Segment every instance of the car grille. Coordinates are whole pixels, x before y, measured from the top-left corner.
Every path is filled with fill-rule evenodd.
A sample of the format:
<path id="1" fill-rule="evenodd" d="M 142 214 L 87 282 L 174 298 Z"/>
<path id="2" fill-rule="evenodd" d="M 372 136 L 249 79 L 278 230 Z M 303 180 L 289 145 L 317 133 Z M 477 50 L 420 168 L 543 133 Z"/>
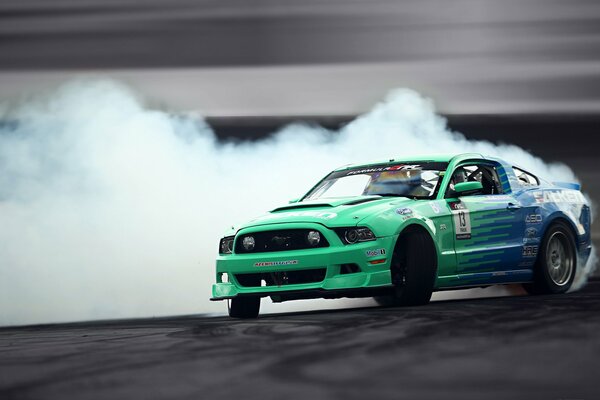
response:
<path id="1" fill-rule="evenodd" d="M 264 280 L 267 286 L 278 286 L 296 284 L 301 284 L 322 282 L 325 278 L 326 272 L 326 268 L 316 268 L 314 269 L 288 271 L 266 272 L 255 273 L 235 274 L 234 275 L 239 284 L 244 287 L 261 287 Z"/>
<path id="2" fill-rule="evenodd" d="M 235 252 L 239 254 L 269 252 L 275 252 L 315 248 L 329 247 L 329 243 L 321 233 L 321 239 L 318 245 L 312 246 L 308 243 L 306 239 L 308 232 L 313 231 L 308 229 L 292 229 L 290 230 L 282 230 L 258 232 L 241 235 L 236 238 L 235 248 Z M 253 250 L 247 250 L 242 246 L 243 239 L 248 236 L 252 236 L 255 240 L 255 246 Z"/>

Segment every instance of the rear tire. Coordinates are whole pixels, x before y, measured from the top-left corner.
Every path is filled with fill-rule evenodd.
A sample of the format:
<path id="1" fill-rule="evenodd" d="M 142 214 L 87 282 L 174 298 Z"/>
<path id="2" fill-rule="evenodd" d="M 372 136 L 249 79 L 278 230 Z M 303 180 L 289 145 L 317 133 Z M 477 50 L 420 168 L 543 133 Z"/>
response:
<path id="1" fill-rule="evenodd" d="M 377 303 L 383 306 L 410 306 L 427 304 L 431 298 L 437 272 L 437 257 L 435 247 L 430 237 L 426 232 L 419 230 L 414 231 L 400 237 L 393 254 L 390 270 L 392 282 L 394 286 L 394 294 L 389 296 L 382 296 L 374 298 Z"/>
<path id="2" fill-rule="evenodd" d="M 236 297 L 228 300 L 228 312 L 230 317 L 235 318 L 248 319 L 253 318 L 257 318 L 258 314 L 259 314 L 261 298 L 259 297 Z"/>
<path id="3" fill-rule="evenodd" d="M 575 240 L 574 236 L 569 228 L 564 222 L 558 221 L 551 225 L 546 232 L 541 245 L 539 249 L 536 262 L 534 266 L 534 281 L 523 285 L 524 289 L 530 294 L 534 295 L 543 294 L 552 294 L 563 293 L 569 290 L 571 286 L 575 276 L 577 261 L 575 247 Z"/>

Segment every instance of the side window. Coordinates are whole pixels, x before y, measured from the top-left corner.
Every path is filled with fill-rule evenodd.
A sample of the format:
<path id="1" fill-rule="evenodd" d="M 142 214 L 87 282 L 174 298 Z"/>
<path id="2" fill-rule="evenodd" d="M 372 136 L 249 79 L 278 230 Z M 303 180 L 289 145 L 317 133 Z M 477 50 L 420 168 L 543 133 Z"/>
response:
<path id="1" fill-rule="evenodd" d="M 477 181 L 482 183 L 483 188 L 481 192 L 473 195 L 485 195 L 502 194 L 502 186 L 500 183 L 497 172 L 495 167 L 491 165 L 477 164 L 465 164 L 455 169 L 446 192 L 445 198 L 456 197 L 454 187 L 457 183 L 473 181 Z"/>
<path id="2" fill-rule="evenodd" d="M 533 175 L 519 168 L 513 166 L 513 170 L 520 184 L 525 187 L 532 186 L 539 186 L 539 179 Z"/>

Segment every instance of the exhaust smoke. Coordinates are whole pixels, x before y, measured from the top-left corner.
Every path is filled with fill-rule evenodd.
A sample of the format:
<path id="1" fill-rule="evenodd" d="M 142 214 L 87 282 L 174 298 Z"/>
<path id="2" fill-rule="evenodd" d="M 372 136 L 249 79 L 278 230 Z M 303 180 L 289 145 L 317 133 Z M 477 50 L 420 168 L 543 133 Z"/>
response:
<path id="1" fill-rule="evenodd" d="M 472 151 L 501 156 L 551 180 L 575 181 L 574 173 L 564 164 L 547 164 L 516 146 L 467 141 L 462 135 L 449 131 L 443 118 L 436 114 L 431 101 L 408 89 L 393 90 L 385 100 L 335 133 L 314 125 L 293 124 L 259 142 L 221 143 L 200 116 L 183 116 L 145 107 L 143 100 L 128 88 L 114 81 L 75 81 L 47 94 L 17 105 L 0 105 L 0 120 L 9 122 L 0 127 L 0 325 L 4 325 L 224 311 L 224 303 L 209 303 L 210 287 L 214 279 L 214 262 L 221 233 L 231 224 L 249 218 L 301 195 L 329 170 L 347 163 L 413 155 Z M 294 309 L 298 306 L 277 305 L 279 311 Z"/>

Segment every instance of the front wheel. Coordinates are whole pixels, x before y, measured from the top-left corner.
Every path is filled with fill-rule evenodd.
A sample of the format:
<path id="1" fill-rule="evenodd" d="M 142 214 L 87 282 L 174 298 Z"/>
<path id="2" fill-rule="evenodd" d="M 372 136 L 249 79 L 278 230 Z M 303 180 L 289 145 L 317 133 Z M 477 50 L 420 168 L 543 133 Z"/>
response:
<path id="1" fill-rule="evenodd" d="M 420 230 L 416 230 L 401 236 L 394 251 L 390 269 L 392 282 L 394 286 L 394 295 L 375 297 L 375 301 L 382 306 L 410 306 L 427 304 L 430 300 L 434 286 L 437 270 L 437 256 L 435 247 L 431 238 L 427 233 Z"/>
<path id="2" fill-rule="evenodd" d="M 534 282 L 522 285 L 529 294 L 553 294 L 566 292 L 571 286 L 574 279 L 576 267 L 576 261 L 575 240 L 569 228 L 563 222 L 557 222 L 550 227 L 546 233 L 539 249 L 538 256 L 534 269 Z"/>
<path id="3" fill-rule="evenodd" d="M 230 317 L 235 318 L 248 319 L 253 318 L 257 318 L 260 309 L 260 305 L 261 297 L 236 297 L 228 300 L 228 312 Z"/>

